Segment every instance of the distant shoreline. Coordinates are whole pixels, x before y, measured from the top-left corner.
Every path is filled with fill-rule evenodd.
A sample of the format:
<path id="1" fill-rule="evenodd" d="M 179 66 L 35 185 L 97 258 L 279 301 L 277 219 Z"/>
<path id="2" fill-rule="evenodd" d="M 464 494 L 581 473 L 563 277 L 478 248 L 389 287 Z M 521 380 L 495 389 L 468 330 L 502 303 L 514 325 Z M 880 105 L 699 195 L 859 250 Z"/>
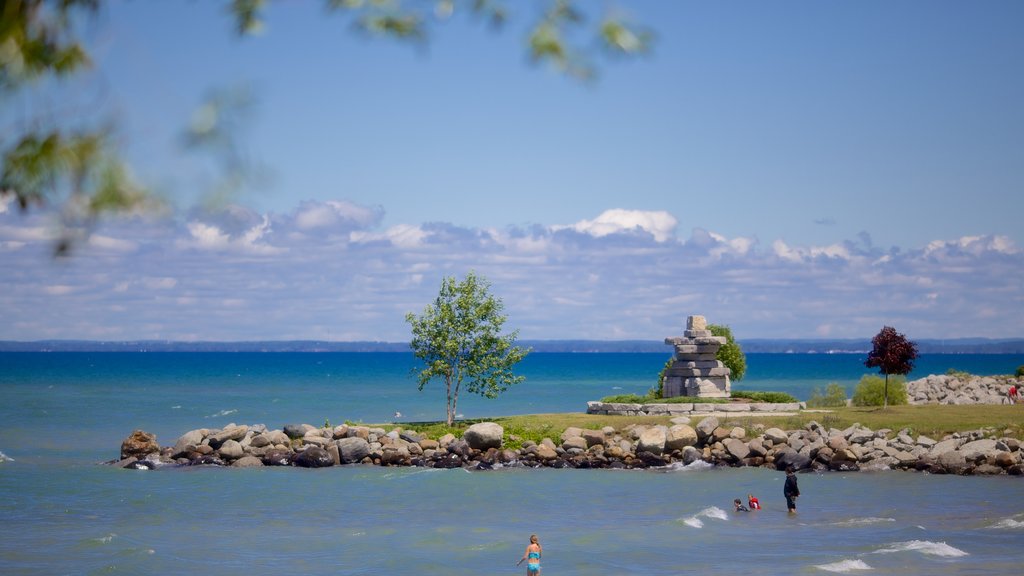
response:
<path id="1" fill-rule="evenodd" d="M 0 341 L 0 352 L 311 352 L 409 352 L 408 342 L 340 341 L 295 340 L 291 341 L 246 341 L 224 342 L 142 340 L 132 341 L 46 340 L 36 341 Z M 661 341 L 632 340 L 520 340 L 519 344 L 541 353 L 671 353 L 671 349 Z M 866 354 L 871 348 L 870 340 L 751 339 L 738 341 L 745 353 L 853 354 Z M 1024 354 L 1024 338 L 1013 339 L 962 338 L 941 340 L 923 339 L 915 341 L 921 354 Z"/>

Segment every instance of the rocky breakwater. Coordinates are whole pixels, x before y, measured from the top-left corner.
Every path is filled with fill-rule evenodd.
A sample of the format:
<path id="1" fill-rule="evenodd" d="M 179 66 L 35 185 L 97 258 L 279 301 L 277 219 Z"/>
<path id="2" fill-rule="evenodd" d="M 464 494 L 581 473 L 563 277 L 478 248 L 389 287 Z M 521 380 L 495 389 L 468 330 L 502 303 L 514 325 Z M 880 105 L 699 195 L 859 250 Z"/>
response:
<path id="1" fill-rule="evenodd" d="M 908 404 L 943 404 L 956 405 L 1009 403 L 1007 392 L 1011 386 L 1021 387 L 1024 383 L 1024 378 L 1017 378 L 1009 376 L 980 376 L 965 374 L 949 374 L 945 375 L 934 375 L 908 382 L 906 386 L 907 390 Z"/>
<path id="2" fill-rule="evenodd" d="M 499 424 L 487 422 L 472 425 L 459 437 L 449 434 L 435 440 L 411 431 L 343 425 L 327 429 L 295 424 L 280 430 L 267 430 L 265 426 L 230 425 L 220 430 L 199 429 L 183 434 L 172 447 L 160 447 L 153 435 L 137 430 L 122 443 L 121 459 L 109 463 L 124 468 L 146 469 L 202 465 L 242 467 L 271 466 L 325 467 L 348 464 L 486 469 L 500 467 L 607 468 L 637 469 L 703 462 L 721 466 L 746 466 L 844 471 L 902 469 L 942 474 L 1024 474 L 1021 442 L 1011 437 L 997 437 L 988 429 L 958 434 L 936 440 L 921 436 L 913 437 L 909 431 L 871 430 L 857 424 L 845 429 L 827 428 L 813 421 L 798 431 L 755 425 L 753 431 L 721 422 L 714 416 L 702 419 L 696 426 L 681 422 L 671 425 L 631 425 L 619 430 L 609 426 L 599 429 L 568 428 L 556 439 L 544 438 L 539 443 L 508 436 Z"/>

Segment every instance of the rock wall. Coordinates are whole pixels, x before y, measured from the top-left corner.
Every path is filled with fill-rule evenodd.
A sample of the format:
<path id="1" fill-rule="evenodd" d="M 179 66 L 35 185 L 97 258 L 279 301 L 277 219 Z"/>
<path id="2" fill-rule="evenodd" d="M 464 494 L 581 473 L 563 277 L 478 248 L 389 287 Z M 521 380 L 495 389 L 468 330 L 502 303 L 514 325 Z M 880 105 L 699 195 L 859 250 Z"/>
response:
<path id="1" fill-rule="evenodd" d="M 802 403 L 768 403 L 742 402 L 720 403 L 650 403 L 646 404 L 624 403 L 610 403 L 590 400 L 587 404 L 587 414 L 632 416 L 645 415 L 696 416 L 713 412 L 741 413 L 746 412 L 766 413 L 789 412 L 797 412 L 803 407 Z"/>
<path id="2" fill-rule="evenodd" d="M 719 466 L 751 466 L 842 471 L 903 469 L 942 474 L 1024 474 L 1021 442 L 1014 438 L 996 436 L 992 430 L 980 430 L 935 440 L 922 436 L 913 437 L 910 431 L 870 430 L 856 423 L 845 429 L 828 428 L 813 421 L 797 431 L 756 425 L 751 439 L 744 428 L 721 424 L 715 416 L 708 416 L 692 427 L 684 417 L 672 425 L 607 427 L 597 430 L 567 428 L 556 441 L 546 437 L 540 442 L 525 441 L 516 449 L 505 447 L 502 426 L 487 422 L 472 425 L 460 439 L 451 434 L 435 440 L 405 430 L 347 426 L 317 428 L 307 425 L 291 425 L 282 430 L 269 430 L 264 426 L 231 425 L 221 430 L 199 429 L 183 434 L 172 447 L 159 447 L 154 436 L 137 430 L 125 444 L 130 455 L 110 463 L 123 468 L 148 469 L 202 465 L 243 467 L 264 466 L 324 467 L 347 464 L 487 469 L 498 467 L 607 468 L 631 469 L 690 464 L 700 461 Z"/>
<path id="3" fill-rule="evenodd" d="M 1007 376 L 941 375 L 930 375 L 924 378 L 908 382 L 906 386 L 909 404 L 948 404 L 957 405 L 980 404 L 1009 404 L 1007 393 L 1010 387 L 1016 385 L 1019 389 L 1024 383 L 1024 379 Z"/>

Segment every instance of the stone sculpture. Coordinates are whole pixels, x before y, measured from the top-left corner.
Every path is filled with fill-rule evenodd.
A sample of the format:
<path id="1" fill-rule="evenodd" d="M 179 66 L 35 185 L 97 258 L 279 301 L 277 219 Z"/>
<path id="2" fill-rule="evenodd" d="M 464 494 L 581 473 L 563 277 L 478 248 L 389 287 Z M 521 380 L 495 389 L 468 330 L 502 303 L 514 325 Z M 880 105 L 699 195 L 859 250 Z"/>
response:
<path id="1" fill-rule="evenodd" d="M 665 343 L 674 347 L 672 362 L 666 372 L 663 387 L 663 397 L 668 398 L 682 396 L 713 398 L 730 398 L 730 369 L 715 357 L 719 348 L 726 343 L 726 338 L 712 335 L 703 316 L 696 315 L 688 317 L 683 337 L 671 337 L 665 339 Z"/>

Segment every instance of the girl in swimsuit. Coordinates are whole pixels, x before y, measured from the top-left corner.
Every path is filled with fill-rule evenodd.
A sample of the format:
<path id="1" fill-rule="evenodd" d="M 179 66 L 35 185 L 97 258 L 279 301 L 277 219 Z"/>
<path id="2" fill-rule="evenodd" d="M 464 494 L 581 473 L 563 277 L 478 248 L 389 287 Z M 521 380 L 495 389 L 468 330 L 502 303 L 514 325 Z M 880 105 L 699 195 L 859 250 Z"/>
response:
<path id="1" fill-rule="evenodd" d="M 540 559 L 542 554 L 542 550 L 538 538 L 535 534 L 530 536 L 530 543 L 526 548 L 522 557 L 517 563 L 518 567 L 525 559 L 527 562 L 527 567 L 526 572 L 527 576 L 540 576 Z"/>

